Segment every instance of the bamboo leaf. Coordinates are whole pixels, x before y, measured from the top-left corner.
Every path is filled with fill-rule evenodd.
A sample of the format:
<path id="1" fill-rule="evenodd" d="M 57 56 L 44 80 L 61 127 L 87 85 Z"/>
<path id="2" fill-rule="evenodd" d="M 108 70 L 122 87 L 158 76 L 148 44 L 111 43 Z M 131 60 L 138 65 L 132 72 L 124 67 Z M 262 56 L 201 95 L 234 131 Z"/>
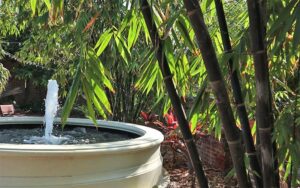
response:
<path id="1" fill-rule="evenodd" d="M 190 64 L 190 74 L 192 77 L 199 74 L 201 72 L 201 68 L 199 68 L 199 65 L 201 65 L 201 60 L 202 60 L 200 56 L 197 56 L 193 58 L 192 59 L 190 62 L 191 66 Z"/>
<path id="2" fill-rule="evenodd" d="M 272 53 L 274 53 L 281 49 L 281 45 L 286 39 L 286 35 L 289 31 L 293 24 L 296 16 L 294 11 L 284 23 L 282 26 L 278 31 L 275 42 L 275 48 L 274 46 L 271 52 Z"/>
<path id="3" fill-rule="evenodd" d="M 88 81 L 84 79 L 82 79 L 83 90 L 85 95 L 87 107 L 89 116 L 88 118 L 92 120 L 95 125 L 97 125 L 95 112 L 93 108 L 92 101 L 94 97 L 93 93 L 92 92 L 89 88 L 87 88 Z"/>
<path id="4" fill-rule="evenodd" d="M 157 98 L 155 102 L 151 107 L 150 109 L 152 110 L 156 108 L 161 102 L 164 97 L 164 93 L 162 94 Z"/>
<path id="5" fill-rule="evenodd" d="M 88 67 L 90 69 L 90 73 L 93 79 L 100 87 L 103 83 L 110 91 L 115 92 L 113 87 L 110 81 L 106 76 L 105 74 L 105 70 L 103 66 L 102 67 L 102 63 L 95 54 L 93 50 L 89 48 L 88 55 L 89 60 Z"/>
<path id="6" fill-rule="evenodd" d="M 257 126 L 256 121 L 255 121 L 252 127 L 251 131 L 251 135 L 255 135 L 257 130 Z"/>
<path id="7" fill-rule="evenodd" d="M 163 46 L 163 50 L 167 59 L 167 60 L 169 63 L 169 64 L 171 71 L 174 71 L 175 73 L 175 62 L 174 51 L 171 39 L 169 38 L 168 38 L 164 41 Z"/>
<path id="8" fill-rule="evenodd" d="M 106 116 L 100 104 L 101 103 L 110 114 L 111 112 L 111 107 L 106 95 L 105 91 L 102 89 L 103 85 L 107 85 L 112 88 L 112 87 L 109 81 L 104 74 L 104 70 L 101 70 L 98 65 L 101 65 L 98 63 L 101 63 L 95 55 L 93 50 L 89 48 L 88 52 L 88 56 L 89 64 L 88 62 L 85 70 L 85 74 L 86 80 L 88 80 L 87 84 L 85 84 L 85 88 L 88 89 L 89 95 L 93 103 L 102 117 L 106 118 Z M 106 83 L 104 82 L 108 82 L 108 84 Z"/>
<path id="9" fill-rule="evenodd" d="M 130 23 L 131 18 L 132 20 L 133 11 L 129 11 L 131 12 L 128 12 L 122 21 L 118 29 L 117 34 L 118 35 L 122 35 L 122 33 L 125 29 Z"/>
<path id="10" fill-rule="evenodd" d="M 89 61 L 91 64 L 91 66 L 95 66 L 94 67 L 97 73 L 98 70 L 101 74 L 105 75 L 103 74 L 105 74 L 105 70 L 102 64 L 102 63 L 98 57 L 95 53 L 96 52 L 92 49 L 89 49 L 88 52 L 88 57 L 87 57 Z M 89 63 L 88 65 L 90 65 Z"/>
<path id="11" fill-rule="evenodd" d="M 292 1 L 277 15 L 280 15 L 270 27 L 268 34 L 268 35 L 272 35 L 281 28 L 283 23 L 287 20 L 290 15 L 291 11 L 292 10 L 294 6 L 297 1 Z"/>
<path id="12" fill-rule="evenodd" d="M 90 20 L 87 24 L 82 32 L 84 33 L 85 32 L 91 28 L 95 23 L 96 20 L 99 15 L 99 12 L 97 12 Z"/>
<path id="13" fill-rule="evenodd" d="M 150 72 L 154 69 L 155 65 L 153 61 L 154 55 L 155 50 L 149 50 L 144 57 L 142 61 L 142 62 L 146 62 L 141 66 L 141 70 L 143 70 L 140 77 L 137 82 L 136 81 L 135 88 L 145 87 L 144 86 L 144 84 L 148 78 L 150 74 Z"/>
<path id="14" fill-rule="evenodd" d="M 180 16 L 176 23 L 177 28 L 184 40 L 184 42 L 192 52 L 193 51 L 195 50 L 195 46 L 189 33 L 186 20 L 184 19 L 187 19 L 182 16 Z"/>
<path id="15" fill-rule="evenodd" d="M 163 114 L 166 114 L 171 107 L 171 102 L 169 98 L 168 98 L 164 100 L 163 110 Z"/>
<path id="16" fill-rule="evenodd" d="M 292 172 L 293 170 L 292 177 L 292 181 L 291 183 L 292 187 L 296 187 L 299 186 L 299 182 L 297 182 L 299 179 L 299 170 L 298 172 L 300 165 L 299 159 L 298 156 L 299 158 L 299 153 L 300 153 L 298 149 L 297 154 L 298 155 L 294 156 L 295 157 L 291 160 L 293 161 L 293 165 Z M 299 145 L 298 148 L 300 147 Z"/>
<path id="17" fill-rule="evenodd" d="M 194 103 L 192 107 L 188 116 L 188 121 L 189 121 L 193 118 L 194 114 L 196 114 L 199 109 L 200 108 L 203 95 L 204 94 L 207 87 L 207 79 L 205 78 L 199 91 L 196 98 Z"/>
<path id="18" fill-rule="evenodd" d="M 106 86 L 110 91 L 115 92 L 113 88 L 113 87 L 108 79 L 104 76 L 102 76 L 96 73 L 92 70 L 90 72 L 91 79 L 92 78 L 99 87 L 103 85 L 102 84 Z"/>
<path id="19" fill-rule="evenodd" d="M 194 133 L 195 130 L 197 126 L 198 118 L 198 114 L 194 113 L 196 114 L 193 114 L 190 121 L 191 125 L 191 127 L 190 128 L 192 133 Z"/>
<path id="20" fill-rule="evenodd" d="M 291 90 L 293 89 L 290 89 L 288 85 L 284 83 L 280 80 L 274 76 L 273 75 L 273 80 L 277 82 L 275 83 L 277 83 L 287 91 L 293 95 L 297 95 Z"/>
<path id="21" fill-rule="evenodd" d="M 201 2 L 201 7 L 203 7 L 203 10 L 208 10 L 208 9 L 211 5 L 213 1 L 214 0 L 205 0 Z"/>
<path id="22" fill-rule="evenodd" d="M 76 38 L 81 38 L 82 32 L 87 24 L 91 16 L 89 13 L 83 13 L 85 14 L 80 14 L 80 16 L 77 21 L 76 24 L 75 28 L 76 32 L 75 35 L 78 37 Z"/>
<path id="23" fill-rule="evenodd" d="M 48 9 L 49 12 L 51 9 L 51 4 L 50 0 L 44 0 L 44 2 L 46 5 Z"/>
<path id="24" fill-rule="evenodd" d="M 98 47 L 97 54 L 96 52 L 97 56 L 100 56 L 105 49 L 109 43 L 113 34 L 111 31 L 111 29 L 110 29 L 106 31 L 100 36 L 100 37 L 94 48 L 95 49 L 97 49 Z"/>
<path id="25" fill-rule="evenodd" d="M 166 19 L 161 16 L 163 15 L 165 17 L 163 14 L 163 13 L 159 7 L 158 8 L 157 4 L 153 4 L 152 8 L 153 7 L 152 9 L 151 9 L 153 17 L 153 20 L 157 25 L 161 25 L 163 23 L 163 19 Z"/>
<path id="26" fill-rule="evenodd" d="M 284 176 L 284 180 L 286 180 L 289 175 L 291 171 L 291 167 L 292 163 L 291 161 L 291 157 L 289 157 L 286 168 Z"/>
<path id="27" fill-rule="evenodd" d="M 149 32 L 147 28 L 146 23 L 144 19 L 144 17 L 141 22 L 142 24 L 143 29 L 146 41 L 146 44 L 149 44 L 150 36 Z"/>
<path id="28" fill-rule="evenodd" d="M 94 96 L 93 101 L 93 102 L 95 106 L 98 111 L 98 112 L 105 120 L 107 117 L 101 105 L 98 100 L 98 99 L 94 94 L 93 98 Z"/>
<path id="29" fill-rule="evenodd" d="M 293 123 L 293 116 L 290 108 L 284 108 L 284 109 L 279 116 L 275 123 L 275 126 L 279 134 L 278 133 L 277 139 L 279 139 L 279 143 L 289 143 L 290 138 L 291 134 L 291 130 L 286 128 L 286 125 L 292 125 Z"/>
<path id="30" fill-rule="evenodd" d="M 163 23 L 159 26 L 161 27 L 165 26 L 166 30 L 167 31 L 168 31 L 172 28 L 174 24 L 182 13 L 183 11 L 183 9 L 178 10 L 174 15 L 173 15 Z"/>
<path id="31" fill-rule="evenodd" d="M 128 49 L 130 49 L 135 43 L 139 35 L 141 27 L 141 25 L 138 20 L 136 16 L 135 14 L 131 20 L 130 29 L 129 27 L 128 36 Z"/>
<path id="32" fill-rule="evenodd" d="M 147 83 L 145 87 L 146 91 L 146 94 L 148 94 L 151 90 L 156 79 L 158 71 L 158 66 L 155 66 L 151 74 L 150 73 L 150 78 Z"/>
<path id="33" fill-rule="evenodd" d="M 153 70 L 154 65 L 151 63 L 147 63 L 145 69 L 142 69 L 143 71 L 140 77 L 136 83 L 135 86 L 137 88 L 139 88 L 143 86 L 145 81 L 148 77 L 150 75 L 150 71 Z"/>
<path id="34" fill-rule="evenodd" d="M 64 0 L 59 0 L 59 7 L 60 11 L 63 11 L 64 5 Z"/>
<path id="35" fill-rule="evenodd" d="M 181 61 L 183 73 L 185 75 L 183 75 L 185 78 L 188 74 L 190 77 L 190 72 L 189 74 L 190 68 L 187 56 L 185 55 L 187 54 L 183 54 L 180 63 Z"/>
<path id="36" fill-rule="evenodd" d="M 69 91 L 65 102 L 64 105 L 61 118 L 62 122 L 62 123 L 63 128 L 65 124 L 68 117 L 69 116 L 73 106 L 76 99 L 80 83 L 80 77 L 81 67 L 81 63 L 79 63 L 77 67 L 75 75 L 71 86 Z"/>
<path id="37" fill-rule="evenodd" d="M 112 113 L 111 109 L 111 105 L 110 104 L 106 94 L 104 90 L 98 86 L 94 86 L 94 91 L 96 95 L 100 101 L 104 106 L 109 113 Z"/>
<path id="38" fill-rule="evenodd" d="M 88 88 L 89 96 L 93 97 L 91 99 L 92 104 L 96 107 L 96 108 L 99 114 L 105 119 L 107 118 L 107 117 L 103 108 L 99 101 L 100 101 L 98 97 L 97 96 L 96 92 L 96 88 L 100 88 L 95 83 L 90 77 L 89 73 L 85 74 L 86 78 L 86 80 L 90 80 L 88 81 L 87 82 L 85 86 L 87 90 Z M 104 108 L 111 113 L 111 111 L 110 104 L 106 106 L 106 105 L 103 104 Z M 105 97 L 107 96 L 105 95 L 104 95 Z"/>
<path id="39" fill-rule="evenodd" d="M 124 39 L 120 36 L 119 35 L 115 35 L 114 40 L 115 38 L 115 43 L 120 54 L 126 64 L 128 65 L 129 59 L 130 61 L 130 56 L 131 56 L 128 48 L 126 44 L 125 43 Z"/>
<path id="40" fill-rule="evenodd" d="M 37 6 L 37 0 L 30 0 L 32 12 L 32 16 L 34 16 L 36 12 Z"/>

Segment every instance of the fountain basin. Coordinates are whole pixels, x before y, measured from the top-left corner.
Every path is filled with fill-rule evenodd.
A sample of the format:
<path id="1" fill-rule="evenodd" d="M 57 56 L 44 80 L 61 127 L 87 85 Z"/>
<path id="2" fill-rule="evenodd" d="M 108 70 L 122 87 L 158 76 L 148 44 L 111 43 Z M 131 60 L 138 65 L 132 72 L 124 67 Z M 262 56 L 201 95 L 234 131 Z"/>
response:
<path id="1" fill-rule="evenodd" d="M 37 187 L 50 188 L 114 188 L 118 187 L 127 188 L 150 188 L 156 185 L 160 178 L 162 167 L 162 160 L 160 152 L 160 144 L 163 140 L 163 135 L 159 132 L 150 128 L 127 123 L 104 121 L 99 120 L 97 123 L 102 128 L 123 131 L 139 135 L 139 137 L 133 139 L 121 141 L 102 143 L 79 145 L 56 145 L 34 144 L 0 144 L 0 188 L 32 188 Z M 43 124 L 43 117 L 5 117 L 0 119 L 0 125 L 19 124 L 21 125 L 30 124 Z M 74 126 L 94 126 L 91 120 L 75 118 L 69 118 L 67 124 Z M 61 120 L 56 119 L 56 124 Z"/>

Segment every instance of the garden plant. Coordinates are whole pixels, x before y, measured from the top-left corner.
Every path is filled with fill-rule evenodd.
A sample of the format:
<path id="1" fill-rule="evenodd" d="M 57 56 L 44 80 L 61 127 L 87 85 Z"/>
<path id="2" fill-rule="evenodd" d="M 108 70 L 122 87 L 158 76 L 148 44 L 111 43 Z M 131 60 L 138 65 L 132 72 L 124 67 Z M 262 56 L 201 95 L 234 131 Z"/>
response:
<path id="1" fill-rule="evenodd" d="M 2 0 L 0 4 L 0 95 L 4 88 L 10 73 L 1 63 L 2 60 L 14 60 L 26 67 L 34 67 L 51 75 L 35 78 L 36 83 L 42 85 L 50 76 L 58 81 L 62 91 L 60 95 L 63 102 L 62 119 L 65 122 L 75 106 L 84 102 L 82 109 L 86 116 L 95 122 L 99 118 L 138 123 L 140 114 L 146 123 L 156 126 L 167 135 L 167 139 L 175 138 L 185 143 L 186 149 L 181 148 L 189 157 L 200 188 L 208 187 L 208 181 L 196 148 L 193 135 L 198 127 L 220 138 L 223 131 L 230 151 L 234 171 L 239 187 L 279 187 L 281 181 L 286 181 L 289 187 L 299 186 L 300 148 L 300 44 L 300 0 L 172 0 L 114 0 L 110 1 L 96 0 L 44 0 L 16 1 Z M 19 70 L 19 79 L 32 78 L 34 70 L 28 68 L 25 73 Z M 167 117 L 167 124 L 161 123 L 150 111 Z M 250 122 L 256 122 L 251 127 Z"/>

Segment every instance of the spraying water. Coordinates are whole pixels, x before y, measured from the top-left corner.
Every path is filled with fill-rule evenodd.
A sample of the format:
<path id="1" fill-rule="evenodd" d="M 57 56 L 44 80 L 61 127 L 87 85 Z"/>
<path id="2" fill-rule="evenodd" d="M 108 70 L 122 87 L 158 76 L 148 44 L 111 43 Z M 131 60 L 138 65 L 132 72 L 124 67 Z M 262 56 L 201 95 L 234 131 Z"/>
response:
<path id="1" fill-rule="evenodd" d="M 45 115 L 44 119 L 45 127 L 45 133 L 43 137 L 33 136 L 29 138 L 31 139 L 25 140 L 24 141 L 25 143 L 36 144 L 36 143 L 43 144 L 59 144 L 64 141 L 70 139 L 66 137 L 57 137 L 53 135 L 52 136 L 54 118 L 55 118 L 57 112 L 58 106 L 58 85 L 56 80 L 49 80 L 48 82 L 46 99 L 45 102 Z"/>
<path id="2" fill-rule="evenodd" d="M 65 131 L 66 134 L 62 135 L 57 134 L 57 130 L 54 129 L 54 134 L 52 134 L 53 128 L 54 119 L 56 115 L 58 107 L 58 85 L 56 80 L 49 80 L 48 83 L 47 93 L 45 103 L 45 115 L 44 119 L 45 127 L 44 136 L 42 136 L 43 131 L 39 128 L 35 129 L 24 129 L 8 130 L 8 134 L 11 135 L 8 141 L 6 136 L 1 136 L 1 130 L 0 133 L 0 143 L 14 143 L 37 144 L 82 144 L 97 143 L 109 141 L 118 141 L 132 138 L 129 135 L 119 134 L 107 132 L 107 133 L 103 132 L 100 135 L 98 131 L 87 133 L 86 129 L 82 127 L 78 127 L 70 130 Z M 27 136 L 29 134 L 38 136 Z M 26 136 L 23 137 L 22 138 L 22 134 Z"/>
<path id="3" fill-rule="evenodd" d="M 58 106 L 58 85 L 56 80 L 49 80 L 48 83 L 47 89 L 47 94 L 45 102 L 45 137 L 46 141 L 50 142 L 51 136 L 52 136 L 53 126 L 54 119 L 56 115 Z"/>

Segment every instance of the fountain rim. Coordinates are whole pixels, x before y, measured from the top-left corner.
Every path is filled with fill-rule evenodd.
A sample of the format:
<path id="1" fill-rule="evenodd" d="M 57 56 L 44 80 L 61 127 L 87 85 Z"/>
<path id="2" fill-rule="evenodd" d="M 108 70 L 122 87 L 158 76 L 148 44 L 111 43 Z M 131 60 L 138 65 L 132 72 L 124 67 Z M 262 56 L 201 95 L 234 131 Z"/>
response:
<path id="1" fill-rule="evenodd" d="M 111 153 L 128 152 L 135 151 L 157 146 L 163 141 L 164 137 L 160 132 L 154 129 L 147 127 L 139 125 L 129 123 L 112 121 L 101 120 L 97 120 L 97 123 L 100 128 L 114 129 L 132 133 L 139 135 L 139 137 L 127 140 L 111 142 L 103 143 L 88 144 L 66 145 L 57 145 L 35 144 L 14 144 L 0 143 L 0 152 L 13 153 L 17 152 L 26 154 L 27 153 L 41 153 L 49 155 L 54 154 L 62 154 L 66 155 L 70 154 L 72 155 L 86 153 L 105 153 L 103 154 Z M 45 118 L 36 116 L 14 116 L 10 117 L 0 117 L 0 125 L 15 124 L 43 124 Z M 73 126 L 95 126 L 91 120 L 82 118 L 68 118 L 67 123 Z M 56 118 L 54 123 L 60 123 L 60 118 Z"/>

